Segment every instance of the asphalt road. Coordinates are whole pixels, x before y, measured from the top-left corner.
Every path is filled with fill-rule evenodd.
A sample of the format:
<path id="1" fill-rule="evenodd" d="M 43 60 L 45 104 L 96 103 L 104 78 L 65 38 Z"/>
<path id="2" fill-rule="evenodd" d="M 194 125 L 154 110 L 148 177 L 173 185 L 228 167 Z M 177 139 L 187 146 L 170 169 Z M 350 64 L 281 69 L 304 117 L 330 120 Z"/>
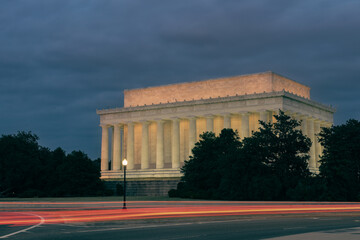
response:
<path id="1" fill-rule="evenodd" d="M 219 239 L 263 239 L 281 237 L 285 239 L 360 239 L 360 230 L 355 228 L 360 228 L 360 217 L 346 216 L 299 216 L 269 216 L 265 217 L 259 216 L 249 218 L 244 216 L 235 218 L 231 217 L 191 219 L 180 221 L 173 221 L 164 219 L 157 221 L 123 223 L 119 222 L 111 222 L 91 224 L 66 224 L 42 225 L 36 228 L 8 237 L 7 239 L 41 239 L 86 240 L 99 239 L 104 240 L 111 239 L 135 239 L 154 240 L 165 239 L 169 240 L 182 239 L 202 239 L 206 240 Z M 0 232 L 2 232 L 6 226 L 1 226 Z M 304 234 L 299 236 L 293 234 Z"/>
<path id="2" fill-rule="evenodd" d="M 166 239 L 170 240 L 183 239 L 272 239 L 348 239 L 360 239 L 360 212 L 353 211 L 341 212 L 300 212 L 294 213 L 292 209 L 287 213 L 270 213 L 262 212 L 254 214 L 239 212 L 241 215 L 204 215 L 201 210 L 199 216 L 193 216 L 194 210 L 202 208 L 206 205 L 206 212 L 212 209 L 218 209 L 228 214 L 227 209 L 243 209 L 247 210 L 250 208 L 261 209 L 266 205 L 266 209 L 271 208 L 309 206 L 313 208 L 331 205 L 338 206 L 342 208 L 351 207 L 358 207 L 358 203 L 294 203 L 272 202 L 140 202 L 129 204 L 133 208 L 124 213 L 128 214 L 126 219 L 115 219 L 103 221 L 88 221 L 88 216 L 81 222 L 83 215 L 74 214 L 87 214 L 93 210 L 94 214 L 101 213 L 101 218 L 108 216 L 108 211 L 114 211 L 122 207 L 120 202 L 97 203 L 36 203 L 12 204 L 0 203 L 0 218 L 4 219 L 0 227 L 0 239 L 62 239 L 67 240 L 98 239 L 102 240 L 111 239 L 139 239 L 152 240 Z M 169 210 L 179 209 L 180 213 L 190 208 L 190 214 L 167 217 Z M 13 219 L 33 219 L 25 224 L 17 224 L 7 225 L 6 222 Z M 136 215 L 145 213 L 152 217 L 136 218 L 129 218 Z M 163 207 L 166 215 L 161 215 L 161 218 L 154 217 L 158 210 L 160 214 Z M 67 219 L 67 213 L 77 217 L 75 221 L 71 221 L 72 217 Z M 45 222 L 48 220 L 61 218 L 64 221 Z M 55 218 L 53 213 L 59 213 Z"/>

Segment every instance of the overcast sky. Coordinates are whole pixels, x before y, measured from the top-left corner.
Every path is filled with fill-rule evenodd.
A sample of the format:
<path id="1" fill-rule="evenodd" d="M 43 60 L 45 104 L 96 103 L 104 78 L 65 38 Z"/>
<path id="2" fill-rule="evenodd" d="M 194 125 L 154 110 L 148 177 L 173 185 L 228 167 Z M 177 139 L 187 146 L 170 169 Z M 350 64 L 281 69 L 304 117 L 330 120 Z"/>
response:
<path id="1" fill-rule="evenodd" d="M 51 149 L 61 147 L 67 151 L 82 150 L 93 159 L 100 157 L 101 129 L 96 109 L 123 106 L 123 90 L 128 89 L 262 72 L 270 70 L 311 87 L 311 98 L 316 101 L 336 107 L 335 124 L 345 123 L 348 118 L 360 119 L 360 0 L 244 0 L 240 1 L 222 0 L 183 0 L 179 1 L 133 0 L 37 0 L 27 1 L 1 0 L 0 7 L 0 134 L 14 134 L 20 130 L 31 131 L 40 137 L 40 144 Z"/>

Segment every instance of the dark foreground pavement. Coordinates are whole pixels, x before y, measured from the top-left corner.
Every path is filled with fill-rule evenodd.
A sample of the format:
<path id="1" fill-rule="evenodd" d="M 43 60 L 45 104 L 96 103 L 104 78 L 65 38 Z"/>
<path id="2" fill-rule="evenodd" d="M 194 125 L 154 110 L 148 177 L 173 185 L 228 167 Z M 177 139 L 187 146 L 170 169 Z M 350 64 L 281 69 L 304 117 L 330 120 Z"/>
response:
<path id="1" fill-rule="evenodd" d="M 42 240 L 46 239 L 83 240 L 98 239 L 102 240 L 123 239 L 129 240 L 136 239 L 153 240 L 166 239 L 170 240 L 181 239 L 272 239 L 350 239 L 360 239 L 360 212 L 358 203 L 333 203 L 257 202 L 214 202 L 210 201 L 196 202 L 160 202 L 131 202 L 129 210 L 121 211 L 121 202 L 67 203 L 23 203 L 19 204 L 7 203 L 0 203 L 0 239 L 31 239 Z M 25 220 L 25 224 L 5 224 L 13 220 L 20 221 Z M 101 215 L 91 217 L 92 213 Z M 236 214 L 230 215 L 232 209 Z"/>
<path id="2" fill-rule="evenodd" d="M 360 217 L 356 216 L 319 216 L 301 215 L 283 216 L 255 216 L 249 217 L 243 216 L 237 217 L 231 216 L 225 217 L 197 218 L 181 219 L 139 220 L 125 222 L 103 222 L 80 224 L 82 223 L 44 225 L 10 236 L 4 238 L 9 239 L 36 239 L 41 240 L 45 239 L 64 240 L 85 240 L 99 239 L 104 240 L 111 239 L 142 239 L 146 240 L 173 239 L 202 239 L 206 240 L 219 239 L 264 239 L 282 237 L 282 239 L 360 239 Z M 9 229 L 5 226 L 0 226 L 0 237 L 9 233 Z M 20 227 L 12 228 L 12 232 L 19 231 Z M 303 234 L 297 236 L 294 234 Z"/>

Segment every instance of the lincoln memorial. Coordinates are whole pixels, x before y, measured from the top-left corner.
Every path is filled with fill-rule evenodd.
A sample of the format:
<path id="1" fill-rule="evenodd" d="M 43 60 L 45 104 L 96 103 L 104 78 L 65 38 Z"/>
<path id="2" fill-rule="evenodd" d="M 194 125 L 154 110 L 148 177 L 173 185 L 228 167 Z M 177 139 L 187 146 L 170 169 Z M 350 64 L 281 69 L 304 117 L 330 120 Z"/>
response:
<path id="1" fill-rule="evenodd" d="M 273 115 L 278 113 L 279 109 L 294 118 L 303 121 L 300 128 L 313 142 L 310 152 L 309 169 L 315 173 L 319 166 L 319 157 L 322 152 L 322 147 L 316 140 L 316 135 L 322 127 L 332 126 L 335 109 L 329 106 L 311 100 L 309 87 L 272 72 L 264 72 L 255 74 L 175 84 L 124 91 L 124 107 L 108 109 L 97 110 L 102 130 L 101 155 L 101 179 L 111 182 L 121 181 L 123 177 L 123 172 L 121 164 L 122 159 L 126 158 L 128 162 L 127 171 L 127 178 L 129 182 L 129 188 L 146 189 L 140 194 L 147 195 L 146 188 L 151 190 L 154 195 L 165 195 L 170 188 L 175 188 L 181 176 L 180 169 L 188 158 L 194 145 L 199 139 L 199 135 L 206 131 L 211 131 L 218 135 L 223 128 L 231 128 L 238 131 L 240 138 L 248 137 L 259 128 L 259 120 L 266 122 L 274 121 Z"/>

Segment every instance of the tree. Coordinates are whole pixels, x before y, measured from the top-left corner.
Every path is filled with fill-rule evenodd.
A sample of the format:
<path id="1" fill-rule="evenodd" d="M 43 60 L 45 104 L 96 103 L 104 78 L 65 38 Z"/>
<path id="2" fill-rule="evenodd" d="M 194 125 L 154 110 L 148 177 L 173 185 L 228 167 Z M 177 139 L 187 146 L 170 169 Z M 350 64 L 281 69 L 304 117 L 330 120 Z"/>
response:
<path id="1" fill-rule="evenodd" d="M 193 149 L 193 156 L 187 161 L 182 169 L 184 176 L 178 187 L 177 195 L 190 197 L 205 198 L 249 200 L 282 200 L 289 199 L 300 182 L 305 182 L 310 175 L 308 168 L 309 152 L 311 144 L 310 139 L 303 135 L 297 128 L 301 123 L 286 115 L 282 110 L 279 115 L 275 115 L 276 123 L 267 123 L 260 121 L 261 127 L 251 136 L 240 141 L 237 133 L 230 129 L 223 129 L 218 138 L 212 133 L 207 132 L 202 135 L 200 140 Z M 176 195 L 173 190 L 171 194 Z"/>
<path id="2" fill-rule="evenodd" d="M 311 142 L 309 138 L 303 135 L 302 131 L 297 128 L 301 123 L 287 115 L 282 111 L 280 110 L 278 115 L 274 115 L 276 120 L 275 123 L 265 123 L 260 121 L 262 127 L 256 132 L 253 135 L 249 140 L 245 140 L 244 146 L 250 146 L 256 144 L 253 148 L 260 152 L 263 163 L 270 168 L 270 173 L 278 178 L 281 186 L 278 199 L 288 199 L 287 193 L 290 189 L 295 188 L 298 183 L 311 175 L 308 169 L 309 153 Z"/>
<path id="3" fill-rule="evenodd" d="M 82 151 L 75 151 L 67 155 L 64 150 L 58 148 L 53 151 L 43 147 L 38 144 L 38 137 L 30 132 L 20 132 L 14 135 L 3 135 L 0 139 L 0 196 L 18 196 L 16 197 L 68 196 L 102 195 L 105 189 L 99 178 L 100 176 L 99 168 Z"/>
<path id="4" fill-rule="evenodd" d="M 56 171 L 58 182 L 55 188 L 54 194 L 58 196 L 86 196 L 99 195 L 103 189 L 103 184 L 100 179 L 100 174 L 99 170 L 88 157 L 86 154 L 80 151 L 74 151 L 69 154 L 65 158 L 61 165 L 59 165 Z"/>
<path id="5" fill-rule="evenodd" d="M 39 191 L 38 186 L 40 185 L 38 176 L 41 176 L 41 169 L 36 166 L 40 166 L 42 161 L 40 153 L 46 151 L 39 146 L 38 142 L 38 137 L 30 132 L 19 132 L 15 135 L 3 135 L 0 139 L 0 191 L 1 195 L 16 196 L 26 191 Z"/>
<path id="6" fill-rule="evenodd" d="M 241 144 L 238 140 L 238 135 L 231 129 L 223 129 L 220 135 L 216 138 L 214 133 L 210 132 L 206 132 L 200 135 L 200 140 L 195 145 L 192 151 L 193 154 L 188 161 L 185 161 L 185 164 L 181 170 L 184 175 L 180 184 L 179 194 L 184 197 L 203 198 L 209 199 L 216 198 L 221 198 L 218 191 L 222 178 L 223 172 L 226 171 L 226 166 L 230 160 L 230 159 L 241 145 Z"/>
<path id="7" fill-rule="evenodd" d="M 185 187 L 187 194 L 193 197 L 198 198 L 211 198 L 213 192 L 218 186 L 218 177 L 219 173 L 216 167 L 217 163 L 216 158 L 219 146 L 216 145 L 216 139 L 214 134 L 210 132 L 206 132 L 200 135 L 200 140 L 195 145 L 192 151 L 193 155 L 194 156 L 190 156 L 189 162 L 187 160 L 181 170 L 184 175 L 182 179 L 186 184 Z M 196 172 L 197 174 L 192 174 Z"/>
<path id="8" fill-rule="evenodd" d="M 329 200 L 354 201 L 360 200 L 360 122 L 351 118 L 344 124 L 327 128 L 323 128 L 319 135 L 320 142 L 324 149 L 320 162 L 321 162 L 320 169 L 320 176 L 325 180 L 327 197 Z"/>
<path id="9" fill-rule="evenodd" d="M 296 188 L 299 183 L 304 182 L 310 175 L 308 168 L 308 163 L 309 157 L 308 153 L 311 143 L 310 139 L 303 135 L 297 128 L 301 123 L 288 116 L 281 110 L 278 115 L 275 115 L 276 123 L 267 123 L 260 121 L 260 128 L 250 137 L 244 138 L 242 142 L 243 146 L 239 152 L 239 155 L 224 175 L 225 179 L 227 174 L 232 174 L 226 185 L 230 187 L 231 195 L 237 199 L 258 200 L 283 200 L 291 198 L 292 189 Z M 239 188 L 238 192 L 235 188 Z"/>

